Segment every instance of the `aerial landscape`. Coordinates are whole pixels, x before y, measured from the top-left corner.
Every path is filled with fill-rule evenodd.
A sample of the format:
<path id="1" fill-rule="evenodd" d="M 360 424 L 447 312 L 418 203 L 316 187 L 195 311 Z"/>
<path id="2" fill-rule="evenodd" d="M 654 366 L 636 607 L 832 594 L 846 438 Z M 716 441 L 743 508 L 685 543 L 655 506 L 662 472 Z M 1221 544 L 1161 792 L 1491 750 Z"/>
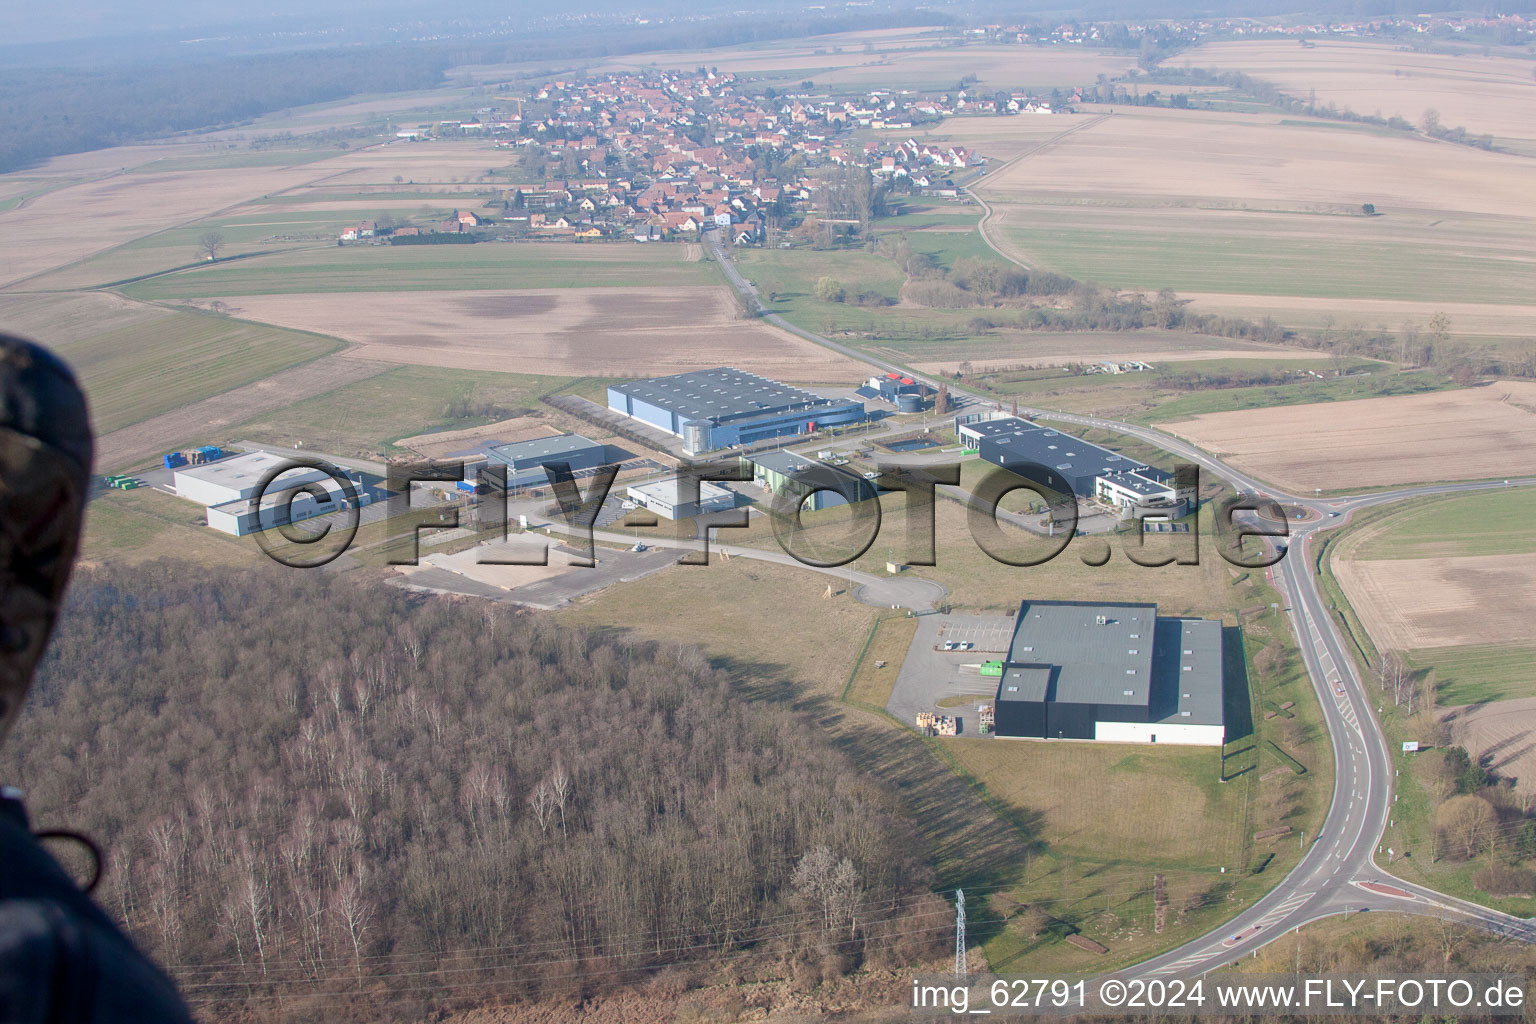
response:
<path id="1" fill-rule="evenodd" d="M 1520 987 L 1536 964 L 1536 115 L 1536 8 L 1144 2 L 1063 11 L 1024 4 L 681 6 L 308 5 L 254 10 L 164 0 L 130 13 L 70 0 L 68 21 L 22 12 L 0 54 L 0 504 L 7 593 L 0 610 L 0 784 L 0 849 L 18 867 L 0 886 L 0 1020 L 780 1022 L 1043 1012 L 988 986 L 1057 978 L 1069 1016 L 1232 1016 L 1244 1006 L 1161 1001 L 1208 979 L 1466 976 Z M 95 1017 L 58 1011 L 31 958 L 25 901 L 88 917 L 105 973 Z M 1493 1019 L 1480 1008 L 1352 1005 L 1350 1012 Z M 42 629 L 31 620 L 32 550 L 51 565 Z M 61 396 L 71 373 L 87 401 L 94 456 L 77 455 L 85 417 Z M 78 486 L 35 468 L 64 451 Z M 1106 980 L 1155 1001 L 1112 1002 Z"/>

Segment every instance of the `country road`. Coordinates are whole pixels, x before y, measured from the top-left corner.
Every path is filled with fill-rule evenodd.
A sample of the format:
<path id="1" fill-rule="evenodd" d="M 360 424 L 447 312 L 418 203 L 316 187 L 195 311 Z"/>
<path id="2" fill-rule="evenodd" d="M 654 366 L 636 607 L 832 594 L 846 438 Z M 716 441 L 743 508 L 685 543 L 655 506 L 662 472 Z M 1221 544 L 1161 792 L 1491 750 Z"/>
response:
<path id="1" fill-rule="evenodd" d="M 1287 551 L 1270 570 L 1272 581 L 1286 600 L 1288 616 L 1325 717 L 1335 761 L 1335 787 L 1329 809 L 1318 835 L 1306 837 L 1307 849 L 1300 862 L 1274 889 L 1221 928 L 1115 975 L 1123 977 L 1177 977 L 1201 974 L 1253 952 L 1300 926 L 1328 916 L 1366 909 L 1426 915 L 1472 925 L 1521 941 L 1536 941 L 1536 923 L 1486 908 L 1396 878 L 1376 862 L 1395 798 L 1391 757 L 1368 693 L 1332 619 L 1313 567 L 1316 537 L 1347 523 L 1355 511 L 1428 495 L 1466 492 L 1509 486 L 1536 487 L 1536 478 L 1404 488 L 1361 496 L 1322 499 L 1289 494 L 1250 477 L 1183 440 L 1154 429 L 1096 417 L 1020 407 L 1021 415 L 1118 432 L 1147 441 L 1229 482 L 1239 492 L 1265 496 L 1315 511 L 1313 521 L 1291 525 Z M 743 278 L 712 232 L 706 242 L 728 279 L 764 319 L 795 334 L 887 372 L 914 372 L 795 326 L 765 308 L 752 284 Z M 961 402 L 992 406 L 993 400 L 947 382 L 951 394 Z M 994 251 L 1014 262 L 1020 262 L 994 244 Z"/>

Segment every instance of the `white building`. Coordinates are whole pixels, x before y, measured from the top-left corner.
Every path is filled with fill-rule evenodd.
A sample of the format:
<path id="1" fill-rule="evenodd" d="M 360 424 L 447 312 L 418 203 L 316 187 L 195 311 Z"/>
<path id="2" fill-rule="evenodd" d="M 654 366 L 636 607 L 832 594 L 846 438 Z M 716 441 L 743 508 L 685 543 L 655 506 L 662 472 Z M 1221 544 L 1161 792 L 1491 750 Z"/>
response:
<path id="1" fill-rule="evenodd" d="M 340 483 L 322 470 L 301 466 L 291 466 L 291 460 L 278 452 L 255 451 L 199 466 L 180 469 L 173 474 L 173 485 L 177 495 L 205 506 L 207 526 L 236 537 L 346 508 L 348 500 Z M 350 477 L 359 506 L 369 504 L 371 499 L 359 476 Z M 262 480 L 276 472 L 263 494 L 259 509 L 253 499 Z M 304 488 L 316 487 L 330 499 L 321 500 Z"/>
<path id="2" fill-rule="evenodd" d="M 190 466 L 176 470 L 173 475 L 173 486 L 179 496 L 208 507 L 251 498 L 262 480 L 268 473 L 291 462 L 286 456 L 268 451 L 255 451 L 198 466 Z M 269 490 L 287 489 L 309 483 L 320 483 L 330 478 L 323 471 L 304 467 L 296 467 L 283 473 L 274 481 Z"/>
<path id="3" fill-rule="evenodd" d="M 680 479 L 675 477 L 627 487 L 628 498 L 636 504 L 670 520 L 685 519 L 716 511 L 732 509 L 735 505 L 736 495 L 732 491 L 707 481 L 699 481 L 697 498 L 684 494 Z"/>

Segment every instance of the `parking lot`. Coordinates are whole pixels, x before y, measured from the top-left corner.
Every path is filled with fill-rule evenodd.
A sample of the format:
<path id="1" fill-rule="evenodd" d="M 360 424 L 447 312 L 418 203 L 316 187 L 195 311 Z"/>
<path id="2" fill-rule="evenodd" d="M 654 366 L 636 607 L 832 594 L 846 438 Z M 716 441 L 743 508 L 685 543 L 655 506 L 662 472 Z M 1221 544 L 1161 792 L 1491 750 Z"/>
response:
<path id="1" fill-rule="evenodd" d="M 991 615 L 931 615 L 921 617 L 886 707 L 888 712 L 913 728 L 916 714 L 922 710 L 957 717 L 958 735 L 979 735 L 975 703 L 990 703 L 996 692 L 998 679 L 979 674 L 982 661 L 1003 659 L 1014 630 L 1015 617 Z M 942 645 L 947 641 L 975 644 L 971 649 L 945 651 Z M 954 698 L 976 698 L 948 706 Z"/>
<path id="2" fill-rule="evenodd" d="M 1005 655 L 1012 637 L 1015 621 L 1013 617 L 982 616 L 943 616 L 934 641 L 941 649 L 945 642 L 973 645 L 969 649 L 983 653 Z"/>

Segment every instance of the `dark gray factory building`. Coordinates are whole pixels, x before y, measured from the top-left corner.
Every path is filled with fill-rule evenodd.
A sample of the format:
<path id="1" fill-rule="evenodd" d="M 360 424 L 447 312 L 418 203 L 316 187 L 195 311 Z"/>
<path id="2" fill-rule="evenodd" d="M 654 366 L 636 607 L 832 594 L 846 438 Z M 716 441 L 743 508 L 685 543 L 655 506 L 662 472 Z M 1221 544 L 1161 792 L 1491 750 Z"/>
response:
<path id="1" fill-rule="evenodd" d="M 1088 740 L 1220 746 L 1224 741 L 1222 624 L 1216 620 L 1159 617 L 1154 604 L 1022 601 L 1013 637 L 997 691 L 995 729 L 999 737 Z"/>

